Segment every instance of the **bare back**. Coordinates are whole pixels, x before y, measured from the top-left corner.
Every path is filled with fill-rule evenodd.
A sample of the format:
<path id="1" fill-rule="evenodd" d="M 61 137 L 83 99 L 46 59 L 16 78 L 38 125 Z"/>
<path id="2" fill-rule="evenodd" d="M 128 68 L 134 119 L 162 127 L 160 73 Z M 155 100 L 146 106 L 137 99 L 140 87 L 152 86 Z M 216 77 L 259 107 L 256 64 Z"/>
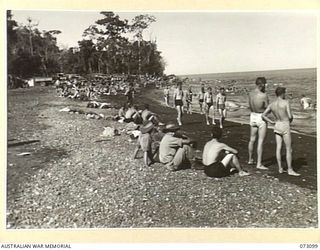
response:
<path id="1" fill-rule="evenodd" d="M 226 145 L 215 140 L 210 140 L 212 141 L 207 142 L 204 148 L 203 153 L 203 158 L 202 160 L 204 165 L 208 166 L 209 165 L 218 161 L 218 157 L 221 151 L 224 150 Z"/>
<path id="2" fill-rule="evenodd" d="M 259 113 L 263 113 L 268 105 L 268 98 L 266 94 L 257 89 L 256 89 L 249 93 L 249 105 L 251 112 Z"/>
<path id="3" fill-rule="evenodd" d="M 271 111 L 277 120 L 278 121 L 290 121 L 292 117 L 292 115 L 289 103 L 287 100 L 282 99 L 278 98 L 277 100 L 273 102 L 270 106 Z"/>

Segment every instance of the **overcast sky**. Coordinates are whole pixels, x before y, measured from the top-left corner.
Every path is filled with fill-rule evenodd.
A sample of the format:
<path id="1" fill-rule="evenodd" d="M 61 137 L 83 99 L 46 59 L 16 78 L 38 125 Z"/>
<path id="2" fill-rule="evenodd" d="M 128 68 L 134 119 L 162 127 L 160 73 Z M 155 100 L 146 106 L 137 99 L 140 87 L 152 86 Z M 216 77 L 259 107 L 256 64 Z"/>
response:
<path id="1" fill-rule="evenodd" d="M 233 72 L 262 70 L 316 67 L 316 51 L 317 45 L 316 14 L 308 12 L 214 12 L 151 12 L 157 19 L 144 34 L 145 39 L 157 39 L 158 47 L 167 64 L 165 74 L 191 74 Z M 81 40 L 83 31 L 97 20 L 102 17 L 99 12 L 67 11 L 13 11 L 13 18 L 20 23 L 26 23 L 27 16 L 39 23 L 38 29 L 43 30 L 49 30 L 56 29 L 62 31 L 58 38 L 58 45 L 77 46 L 77 41 Z M 142 12 L 134 12 L 126 13 L 116 12 L 121 17 L 129 20 Z"/>

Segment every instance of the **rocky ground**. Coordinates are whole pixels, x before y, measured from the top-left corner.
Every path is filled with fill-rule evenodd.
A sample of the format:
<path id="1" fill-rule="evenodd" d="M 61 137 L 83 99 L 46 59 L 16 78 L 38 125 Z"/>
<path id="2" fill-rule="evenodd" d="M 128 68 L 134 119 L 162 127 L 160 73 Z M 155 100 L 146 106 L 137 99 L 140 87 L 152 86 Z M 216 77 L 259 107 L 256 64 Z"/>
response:
<path id="1" fill-rule="evenodd" d="M 73 228 L 156 227 L 317 227 L 317 190 L 303 188 L 291 183 L 282 182 L 277 178 L 250 170 L 251 176 L 241 178 L 236 175 L 219 180 L 208 178 L 203 172 L 189 169 L 169 173 L 160 163 L 144 169 L 141 158 L 133 161 L 132 156 L 136 143 L 123 132 L 118 136 L 106 139 L 101 136 L 104 126 L 116 127 L 121 130 L 126 125 L 107 120 L 86 119 L 85 114 L 74 114 L 58 111 L 65 107 L 80 108 L 84 110 L 87 103 L 57 97 L 54 89 L 47 87 L 39 87 L 31 89 L 17 89 L 8 91 L 8 154 L 7 177 L 7 228 Z M 106 116 L 114 114 L 116 110 L 97 110 Z M 17 154 L 26 152 L 31 153 L 20 157 Z"/>

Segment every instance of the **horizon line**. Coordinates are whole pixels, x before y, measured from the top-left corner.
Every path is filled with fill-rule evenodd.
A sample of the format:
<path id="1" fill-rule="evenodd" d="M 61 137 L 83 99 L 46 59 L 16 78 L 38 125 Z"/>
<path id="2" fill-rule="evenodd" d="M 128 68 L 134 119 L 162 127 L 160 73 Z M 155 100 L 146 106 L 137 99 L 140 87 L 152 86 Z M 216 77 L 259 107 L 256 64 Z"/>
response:
<path id="1" fill-rule="evenodd" d="M 257 70 L 239 71 L 235 71 L 217 72 L 210 72 L 202 73 L 180 74 L 176 74 L 176 76 L 183 76 L 198 75 L 215 74 L 220 74 L 237 73 L 248 73 L 259 72 L 276 71 L 293 70 L 313 69 L 317 69 L 317 66 L 313 67 L 299 68 L 285 68 L 277 69 Z M 170 75 L 175 73 L 171 73 L 170 74 L 166 74 L 166 75 Z"/>

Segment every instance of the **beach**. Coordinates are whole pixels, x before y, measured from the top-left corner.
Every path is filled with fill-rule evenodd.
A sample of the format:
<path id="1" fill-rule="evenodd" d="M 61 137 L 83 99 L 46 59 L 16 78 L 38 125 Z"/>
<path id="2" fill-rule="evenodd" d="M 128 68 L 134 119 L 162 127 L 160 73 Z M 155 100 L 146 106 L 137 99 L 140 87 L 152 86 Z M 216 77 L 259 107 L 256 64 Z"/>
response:
<path id="1" fill-rule="evenodd" d="M 143 159 L 132 160 L 132 155 L 137 143 L 124 132 L 126 125 L 107 119 L 86 119 L 86 115 L 59 112 L 62 108 L 71 107 L 86 110 L 87 103 L 58 97 L 53 87 L 38 87 L 27 89 L 8 90 L 8 154 L 7 177 L 7 228 L 138 228 L 161 227 L 258 228 L 302 228 L 318 226 L 317 203 L 316 137 L 293 133 L 293 168 L 302 174 L 299 178 L 277 173 L 274 136 L 269 130 L 265 143 L 264 162 L 271 170 L 266 171 L 257 171 L 251 166 L 246 166 L 249 125 L 226 121 L 222 140 L 231 146 L 239 149 L 240 163 L 252 175 L 247 177 L 232 176 L 218 180 L 207 177 L 201 170 L 186 169 L 171 173 L 161 164 L 157 163 L 148 168 L 143 167 Z M 135 98 L 138 105 L 149 103 L 151 111 L 158 113 L 162 122 L 174 121 L 176 117 L 175 109 L 161 106 L 162 90 L 142 89 Z M 202 150 L 204 144 L 209 138 L 210 127 L 204 124 L 204 117 L 199 114 L 184 115 L 182 131 L 198 141 L 198 150 Z M 106 126 L 117 128 L 122 131 L 120 135 L 105 139 L 100 136 Z M 118 106 L 125 100 L 125 96 L 109 96 L 102 99 Z M 107 117 L 117 114 L 117 109 L 89 109 L 103 114 Z M 16 154 L 29 152 L 21 157 Z"/>

